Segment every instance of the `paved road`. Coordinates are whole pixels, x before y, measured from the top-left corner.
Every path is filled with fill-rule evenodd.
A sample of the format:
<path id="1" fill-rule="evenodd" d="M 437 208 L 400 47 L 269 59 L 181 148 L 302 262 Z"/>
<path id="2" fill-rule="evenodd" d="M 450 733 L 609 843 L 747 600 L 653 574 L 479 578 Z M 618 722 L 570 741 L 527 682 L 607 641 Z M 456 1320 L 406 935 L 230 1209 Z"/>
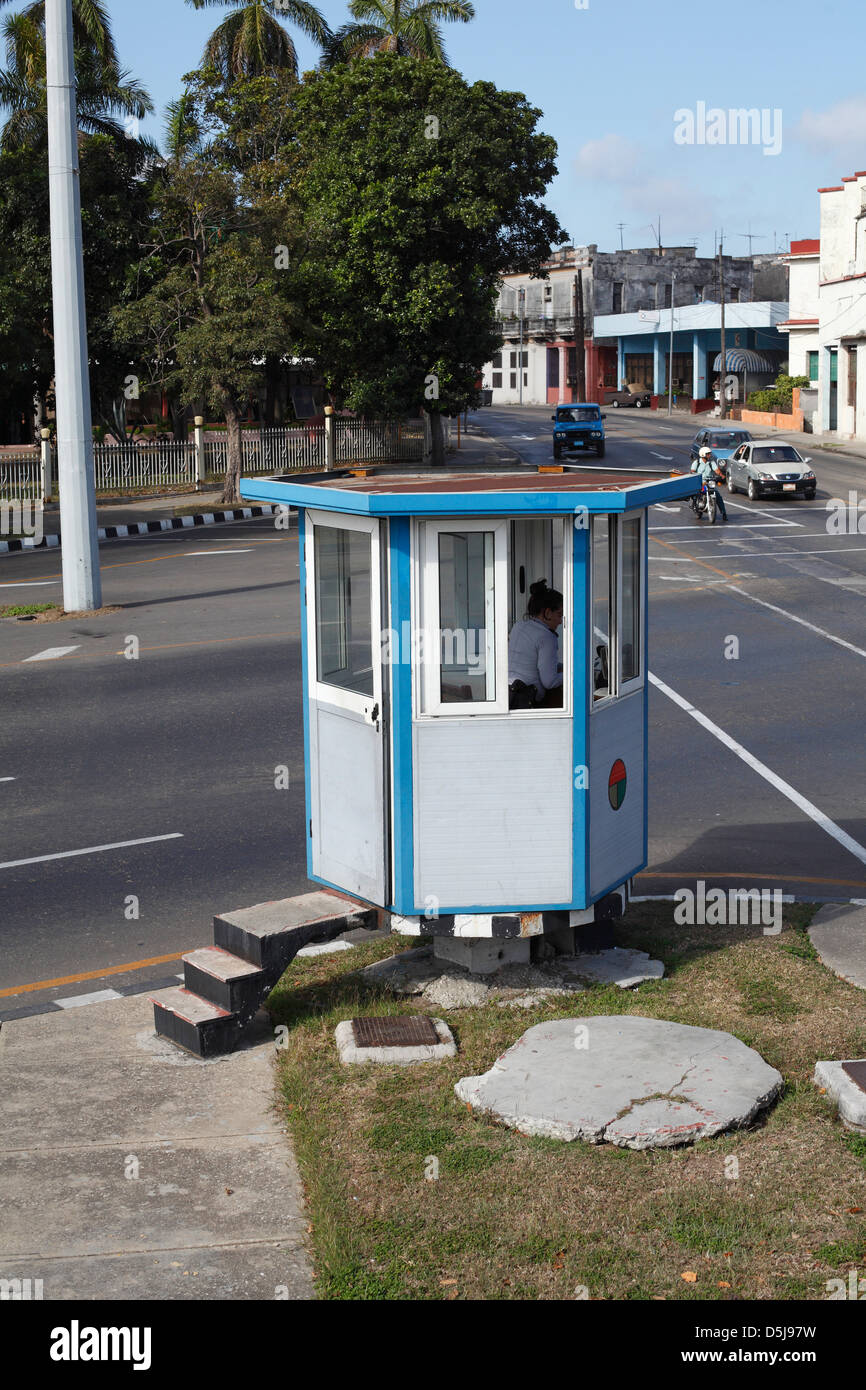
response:
<path id="1" fill-rule="evenodd" d="M 101 549 L 105 601 L 123 610 L 84 622 L 0 625 L 0 795 L 2 801 L 0 990 L 16 991 L 0 1001 L 1 1009 L 171 973 L 173 961 L 124 974 L 123 965 L 188 950 L 209 940 L 214 912 L 305 889 L 297 540 L 263 521 L 143 540 L 106 543 Z M 806 896 L 866 896 L 866 817 L 862 734 L 866 536 L 827 534 L 825 501 L 859 486 L 862 463 L 815 453 L 820 486 L 816 503 L 731 501 L 729 527 L 702 527 L 685 506 L 651 515 L 651 666 L 657 681 L 652 693 L 650 872 L 643 891 L 661 893 L 696 877 L 777 887 Z M 607 466 L 685 466 L 691 423 L 611 411 Z M 529 463 L 550 461 L 550 410 L 480 411 L 474 421 Z M 61 595 L 57 554 L 0 557 L 0 601 Z M 20 986 L 90 972 L 95 979 L 27 994 Z M 278 764 L 290 769 L 289 791 L 274 789 Z M 29 660 L 54 647 L 75 648 L 54 659 Z M 139 660 L 124 657 L 129 635 L 140 642 Z M 733 636 L 739 641 L 739 660 L 725 659 Z"/>

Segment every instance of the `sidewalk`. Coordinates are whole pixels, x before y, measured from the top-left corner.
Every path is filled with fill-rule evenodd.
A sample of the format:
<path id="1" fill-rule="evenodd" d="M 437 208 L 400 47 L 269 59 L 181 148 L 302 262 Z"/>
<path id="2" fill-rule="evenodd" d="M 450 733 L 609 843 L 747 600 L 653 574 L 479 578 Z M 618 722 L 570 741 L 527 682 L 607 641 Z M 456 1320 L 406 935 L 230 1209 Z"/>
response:
<path id="1" fill-rule="evenodd" d="M 0 1030 L 0 1092 L 4 1100 L 0 1140 L 0 1279 L 43 1280 L 43 1300 L 304 1300 L 313 1298 L 312 1272 L 305 1247 L 301 1186 L 286 1133 L 272 1114 L 274 1038 L 265 1021 L 255 1042 L 212 1062 L 195 1061 L 154 1036 L 152 1005 L 141 995 L 5 1023 Z"/>

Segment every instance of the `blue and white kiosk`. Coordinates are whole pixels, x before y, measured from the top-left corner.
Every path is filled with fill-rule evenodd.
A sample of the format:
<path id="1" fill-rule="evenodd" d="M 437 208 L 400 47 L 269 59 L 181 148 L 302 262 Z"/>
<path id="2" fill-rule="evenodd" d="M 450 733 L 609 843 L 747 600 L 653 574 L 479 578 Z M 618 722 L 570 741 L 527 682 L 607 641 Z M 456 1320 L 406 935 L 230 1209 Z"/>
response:
<path id="1" fill-rule="evenodd" d="M 299 510 L 308 870 L 311 879 L 388 911 L 395 931 L 474 938 L 535 936 L 618 914 L 630 881 L 647 864 L 647 518 L 649 506 L 691 496 L 701 486 L 695 477 L 559 469 L 537 471 L 344 473 L 241 480 L 242 497 Z M 540 577 L 565 596 L 560 642 L 563 673 L 563 708 L 509 709 L 508 642 L 511 627 L 525 616 L 530 584 Z"/>

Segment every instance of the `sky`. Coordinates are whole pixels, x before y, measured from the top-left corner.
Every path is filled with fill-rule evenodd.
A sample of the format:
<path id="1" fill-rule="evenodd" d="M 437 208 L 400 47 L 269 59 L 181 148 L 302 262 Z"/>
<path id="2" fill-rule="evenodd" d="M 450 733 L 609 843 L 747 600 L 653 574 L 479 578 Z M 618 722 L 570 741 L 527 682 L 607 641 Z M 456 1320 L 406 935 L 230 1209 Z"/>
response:
<path id="1" fill-rule="evenodd" d="M 546 197 L 574 244 L 596 243 L 602 250 L 658 244 L 675 245 L 697 243 L 699 255 L 711 255 L 723 232 L 728 254 L 745 254 L 750 244 L 756 253 L 786 248 L 787 240 L 818 236 L 818 190 L 866 167 L 866 77 L 862 76 L 866 13 L 858 0 L 725 0 L 723 5 L 691 5 L 675 0 L 475 0 L 475 21 L 443 26 L 449 60 L 469 81 L 488 80 L 501 88 L 521 91 L 542 113 L 538 126 L 557 140 L 559 172 Z M 198 11 L 182 0 L 107 0 L 122 61 L 149 90 L 159 113 L 182 89 L 182 75 L 198 64 L 205 40 L 231 6 L 217 4 Z M 761 124 L 748 143 L 727 114 L 742 107 L 761 113 Z M 346 0 L 319 0 L 319 7 L 333 29 L 349 18 Z M 316 66 L 318 52 L 295 30 L 302 70 Z M 145 123 L 145 130 L 160 140 L 163 124 L 160 118 Z"/>

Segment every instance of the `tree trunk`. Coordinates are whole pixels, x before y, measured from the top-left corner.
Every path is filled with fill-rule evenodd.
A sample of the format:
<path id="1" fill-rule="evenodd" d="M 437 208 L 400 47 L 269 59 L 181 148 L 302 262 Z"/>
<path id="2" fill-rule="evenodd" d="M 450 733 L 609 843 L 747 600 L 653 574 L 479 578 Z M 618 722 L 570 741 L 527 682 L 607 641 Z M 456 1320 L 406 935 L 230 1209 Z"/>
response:
<path id="1" fill-rule="evenodd" d="M 444 433 L 441 413 L 437 412 L 430 412 L 432 455 L 431 466 L 444 466 L 445 460 Z"/>
<path id="2" fill-rule="evenodd" d="M 225 420 L 227 427 L 227 465 L 224 483 L 224 488 L 220 501 L 225 504 L 233 505 L 240 501 L 238 486 L 242 463 L 242 442 L 239 412 L 234 398 L 228 393 L 223 394 Z"/>

